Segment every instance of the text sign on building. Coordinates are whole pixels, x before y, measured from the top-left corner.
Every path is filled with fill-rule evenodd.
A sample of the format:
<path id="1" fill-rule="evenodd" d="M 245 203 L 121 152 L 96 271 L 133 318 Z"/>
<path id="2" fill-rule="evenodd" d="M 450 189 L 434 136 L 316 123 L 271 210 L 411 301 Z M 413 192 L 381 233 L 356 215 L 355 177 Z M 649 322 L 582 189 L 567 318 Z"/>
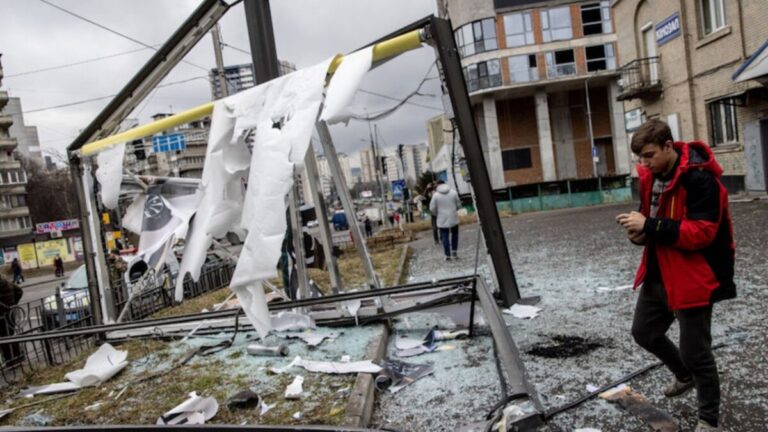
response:
<path id="1" fill-rule="evenodd" d="M 398 179 L 400 180 L 395 180 L 391 182 L 392 184 L 392 192 L 394 197 L 397 197 L 402 198 L 404 195 L 405 184 L 405 180 L 403 179 Z"/>
<path id="2" fill-rule="evenodd" d="M 79 219 L 70 219 L 64 220 L 40 223 L 36 224 L 36 233 L 41 234 L 52 232 L 64 231 L 69 230 L 79 229 Z"/>
<path id="3" fill-rule="evenodd" d="M 676 12 L 655 26 L 656 39 L 657 45 L 660 46 L 681 35 L 681 23 L 679 13 Z"/>
<path id="4" fill-rule="evenodd" d="M 625 130 L 628 132 L 633 132 L 639 128 L 642 123 L 642 113 L 640 107 L 631 111 L 625 112 Z"/>
<path id="5" fill-rule="evenodd" d="M 152 136 L 152 144 L 153 152 L 158 153 L 173 151 L 181 151 L 186 149 L 186 141 L 184 133 L 172 133 L 172 134 Z"/>

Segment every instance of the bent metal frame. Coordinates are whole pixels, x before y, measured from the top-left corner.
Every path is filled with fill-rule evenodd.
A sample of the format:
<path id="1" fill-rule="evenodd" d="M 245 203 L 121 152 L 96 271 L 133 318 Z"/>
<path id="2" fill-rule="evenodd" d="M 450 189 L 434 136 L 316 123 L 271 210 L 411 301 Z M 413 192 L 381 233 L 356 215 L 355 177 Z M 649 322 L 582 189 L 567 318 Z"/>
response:
<path id="1" fill-rule="evenodd" d="M 143 328 L 154 328 L 160 325 L 232 317 L 242 311 L 222 311 L 163 319 L 111 324 L 115 315 L 110 295 L 92 166 L 90 156 L 111 145 L 147 136 L 210 114 L 214 104 L 209 103 L 144 126 L 113 135 L 121 122 L 230 8 L 240 1 L 205 0 L 78 137 L 68 148 L 72 175 L 78 190 L 91 303 L 96 327 L 13 336 L 0 339 L 0 344 L 24 342 Z M 457 125 L 475 195 L 479 221 L 503 305 L 507 308 L 521 299 L 505 241 L 468 95 L 450 21 L 433 16 L 429 16 L 400 29 L 373 43 L 374 66 L 403 52 L 428 44 L 434 47 L 439 62 L 443 87 L 450 98 L 453 117 Z M 426 309 L 453 303 L 471 303 L 470 311 L 473 315 L 475 299 L 479 300 L 498 348 L 502 368 L 506 374 L 511 393 L 517 402 L 532 407 L 525 414 L 510 420 L 511 430 L 533 430 L 544 422 L 543 408 L 534 387 L 529 382 L 517 348 L 491 291 L 482 278 L 476 275 L 427 283 L 422 283 L 271 304 L 269 310 L 282 310 L 322 304 L 332 304 L 349 299 L 384 298 L 396 294 L 419 292 L 433 294 L 433 299 L 427 302 L 414 300 L 384 305 L 363 320 L 382 319 L 406 312 Z M 322 324 L 350 324 L 337 317 L 317 320 Z M 324 148 L 336 155 L 328 134 L 328 140 L 323 140 Z M 330 67 L 329 74 L 337 68 L 341 57 L 337 57 Z M 327 132 L 325 124 L 319 123 L 318 131 Z"/>

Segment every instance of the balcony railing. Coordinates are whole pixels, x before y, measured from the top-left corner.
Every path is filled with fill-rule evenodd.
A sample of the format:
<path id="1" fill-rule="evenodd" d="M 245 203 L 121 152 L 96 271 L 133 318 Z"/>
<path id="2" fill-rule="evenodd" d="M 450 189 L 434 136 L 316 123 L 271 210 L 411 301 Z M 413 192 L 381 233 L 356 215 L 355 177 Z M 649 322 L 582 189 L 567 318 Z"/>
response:
<path id="1" fill-rule="evenodd" d="M 617 99 L 621 101 L 636 98 L 642 99 L 656 97 L 662 92 L 661 73 L 661 65 L 659 57 L 651 57 L 637 59 L 619 68 L 620 79 L 619 81 L 620 91 Z"/>
<path id="2" fill-rule="evenodd" d="M 0 151 L 10 151 L 14 150 L 17 146 L 18 145 L 17 138 L 13 137 L 0 137 Z"/>

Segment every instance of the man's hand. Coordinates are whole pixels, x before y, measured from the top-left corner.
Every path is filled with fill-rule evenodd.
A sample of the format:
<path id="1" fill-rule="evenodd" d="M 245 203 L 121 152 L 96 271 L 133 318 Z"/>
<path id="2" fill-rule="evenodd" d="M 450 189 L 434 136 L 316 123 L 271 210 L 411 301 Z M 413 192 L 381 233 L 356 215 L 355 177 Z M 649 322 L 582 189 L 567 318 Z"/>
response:
<path id="1" fill-rule="evenodd" d="M 642 246 L 646 244 L 647 239 L 645 234 L 641 232 L 642 233 L 638 233 L 634 234 L 628 232 L 627 234 L 629 239 L 633 244 Z"/>
<path id="2" fill-rule="evenodd" d="M 642 234 L 645 225 L 646 217 L 638 212 L 634 211 L 630 213 L 625 213 L 621 214 L 616 217 L 616 221 L 627 231 L 630 236 L 638 235 Z"/>

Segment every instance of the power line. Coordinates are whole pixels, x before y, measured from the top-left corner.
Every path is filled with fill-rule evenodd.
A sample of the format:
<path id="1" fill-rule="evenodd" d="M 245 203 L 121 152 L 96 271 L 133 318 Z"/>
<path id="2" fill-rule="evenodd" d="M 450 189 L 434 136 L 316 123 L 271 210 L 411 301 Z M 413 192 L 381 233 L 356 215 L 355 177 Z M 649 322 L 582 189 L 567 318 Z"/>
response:
<path id="1" fill-rule="evenodd" d="M 68 10 L 47 0 L 39 0 L 43 3 L 61 11 L 91 24 L 104 30 L 124 38 L 147 48 L 157 51 L 157 49 L 145 43 L 134 38 L 105 26 L 78 14 Z M 190 62 L 183 60 L 183 62 L 200 69 L 208 71 L 208 69 Z"/>
<path id="2" fill-rule="evenodd" d="M 122 52 L 104 56 L 93 58 L 71 63 L 54 66 L 33 70 L 21 72 L 9 75 L 5 75 L 5 79 L 15 77 L 28 75 L 42 72 L 46 72 L 70 67 L 89 63 L 101 60 L 120 56 L 133 53 L 139 52 L 148 49 L 147 47 L 138 49 Z"/>
<path id="3" fill-rule="evenodd" d="M 25 111 L 21 114 L 26 114 L 62 108 L 93 102 L 114 97 L 116 94 L 92 98 L 87 99 L 58 105 L 40 108 Z M 181 84 L 203 78 L 207 79 L 207 76 L 198 76 L 182 80 L 158 85 L 156 88 L 166 87 Z"/>

